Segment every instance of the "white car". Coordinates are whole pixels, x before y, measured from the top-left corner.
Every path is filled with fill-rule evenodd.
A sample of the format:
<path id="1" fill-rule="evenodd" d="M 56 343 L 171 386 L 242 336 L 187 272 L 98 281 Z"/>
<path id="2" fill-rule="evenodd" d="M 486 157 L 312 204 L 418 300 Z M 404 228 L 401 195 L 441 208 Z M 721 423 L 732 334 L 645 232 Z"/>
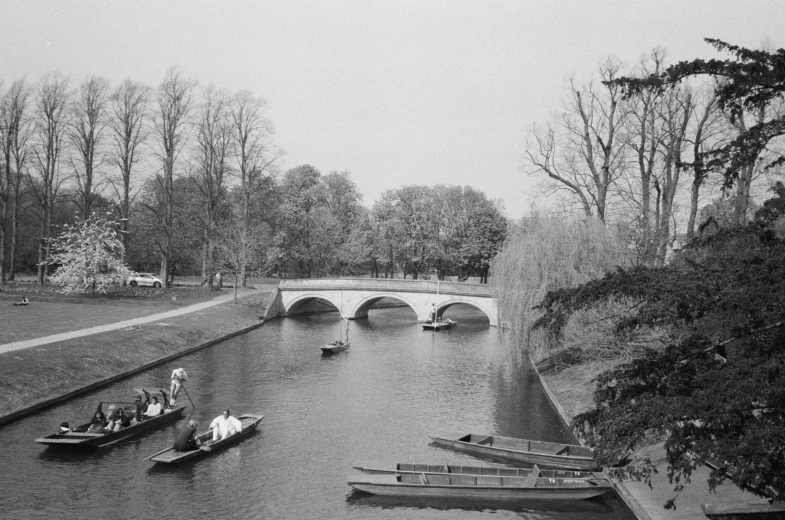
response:
<path id="1" fill-rule="evenodd" d="M 160 279 L 149 273 L 135 273 L 128 277 L 127 283 L 132 287 L 141 286 L 148 286 L 156 288 L 162 287 L 162 282 Z"/>

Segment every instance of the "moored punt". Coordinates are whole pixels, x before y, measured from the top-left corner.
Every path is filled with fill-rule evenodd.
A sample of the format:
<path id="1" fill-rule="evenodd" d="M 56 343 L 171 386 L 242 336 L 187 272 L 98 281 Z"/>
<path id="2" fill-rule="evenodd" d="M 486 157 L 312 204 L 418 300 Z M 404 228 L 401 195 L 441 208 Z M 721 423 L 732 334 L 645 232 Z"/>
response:
<path id="1" fill-rule="evenodd" d="M 148 431 L 159 428 L 169 423 L 178 420 L 187 406 L 183 405 L 170 409 L 165 409 L 161 415 L 133 423 L 129 426 L 118 431 L 94 432 L 87 431 L 90 423 L 82 425 L 66 433 L 57 433 L 35 439 L 36 442 L 59 448 L 99 448 L 109 446 Z M 130 408 L 135 403 L 127 403 L 111 402 L 118 404 L 126 405 Z M 99 404 L 99 411 L 102 405 L 107 403 L 103 402 Z"/>
<path id="2" fill-rule="evenodd" d="M 172 447 L 167 448 L 145 459 L 158 463 L 176 464 L 186 462 L 234 443 L 247 436 L 251 433 L 256 430 L 259 423 L 264 417 L 264 415 L 245 414 L 238 417 L 242 425 L 242 430 L 225 438 L 209 444 L 209 446 L 204 444 L 212 439 L 212 431 L 209 430 L 197 435 L 197 439 L 203 444 L 196 449 L 185 451 L 177 451 Z"/>
<path id="3" fill-rule="evenodd" d="M 350 342 L 344 342 L 337 340 L 325 345 L 320 347 L 323 354 L 331 354 L 343 351 L 350 347 Z"/>
<path id="4" fill-rule="evenodd" d="M 431 330 L 436 331 L 445 330 L 451 327 L 455 323 L 449 319 L 445 321 L 440 320 L 435 322 L 426 322 L 422 324 L 423 330 Z"/>
<path id="5" fill-rule="evenodd" d="M 606 474 L 599 472 L 553 469 L 541 469 L 536 465 L 532 468 L 502 468 L 486 466 L 475 466 L 444 464 L 378 463 L 371 462 L 369 463 L 354 463 L 353 467 L 365 473 L 372 474 L 402 474 L 409 473 L 474 475 L 481 476 L 516 477 L 526 477 L 534 472 L 538 477 L 550 478 L 595 479 L 607 479 Z"/>
<path id="6" fill-rule="evenodd" d="M 483 434 L 477 434 L 462 432 L 443 432 L 429 435 L 435 444 L 477 456 L 493 458 L 508 461 L 529 463 L 552 467 L 586 471 L 592 471 L 598 469 L 593 450 L 582 446 L 514 438 Z"/>
<path id="7" fill-rule="evenodd" d="M 602 495 L 612 489 L 612 484 L 606 479 L 565 479 L 541 478 L 531 474 L 526 477 L 506 477 L 463 475 L 412 473 L 388 474 L 366 475 L 348 478 L 348 484 L 355 489 L 376 495 L 410 497 L 446 498 L 472 500 L 497 501 L 544 500 L 582 500 Z"/>
<path id="8" fill-rule="evenodd" d="M 765 499 L 758 502 L 730 502 L 722 503 L 702 504 L 701 507 L 705 516 L 711 519 L 720 520 L 785 520 L 785 503 L 778 503 L 770 504 Z"/>

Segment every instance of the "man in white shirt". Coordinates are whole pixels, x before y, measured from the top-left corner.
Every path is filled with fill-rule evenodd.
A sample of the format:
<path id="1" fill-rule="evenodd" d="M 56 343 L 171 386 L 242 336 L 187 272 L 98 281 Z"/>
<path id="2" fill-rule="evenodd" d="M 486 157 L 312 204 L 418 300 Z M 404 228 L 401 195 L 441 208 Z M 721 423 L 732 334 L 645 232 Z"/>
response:
<path id="1" fill-rule="evenodd" d="M 242 430 L 242 423 L 237 418 L 232 417 L 229 410 L 224 410 L 221 415 L 215 418 L 210 425 L 210 427 L 213 431 L 213 442 L 223 439 Z"/>

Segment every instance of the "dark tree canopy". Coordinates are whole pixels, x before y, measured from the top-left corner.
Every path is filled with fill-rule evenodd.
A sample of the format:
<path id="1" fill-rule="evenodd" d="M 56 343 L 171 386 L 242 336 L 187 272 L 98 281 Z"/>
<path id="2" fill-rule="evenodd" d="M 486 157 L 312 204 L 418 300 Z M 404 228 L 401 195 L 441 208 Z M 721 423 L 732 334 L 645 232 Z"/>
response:
<path id="1" fill-rule="evenodd" d="M 669 471 L 678 492 L 699 461 L 714 461 L 723 469 L 712 471 L 709 484 L 712 489 L 727 479 L 761 496 L 785 499 L 785 306 L 785 241 L 781 232 L 785 214 L 785 187 L 779 183 L 773 190 L 777 195 L 762 205 L 753 222 L 694 241 L 667 267 L 622 269 L 580 287 L 549 293 L 539 307 L 546 312 L 536 325 L 558 333 L 573 312 L 610 299 L 621 298 L 634 302 L 628 315 L 617 320 L 617 328 L 623 330 L 643 325 L 670 324 L 676 340 L 666 349 L 652 349 L 642 357 L 601 374 L 594 398 L 596 409 L 574 417 L 575 431 L 597 449 L 604 464 L 611 466 L 652 439 L 664 437 Z M 644 459 L 621 468 L 620 472 L 647 479 L 652 467 Z"/>
<path id="2" fill-rule="evenodd" d="M 717 59 L 684 61 L 668 67 L 663 73 L 642 78 L 623 78 L 613 81 L 624 88 L 627 96 L 635 96 L 648 89 L 663 89 L 677 84 L 689 77 L 700 76 L 713 76 L 717 81 L 715 89 L 720 107 L 729 112 L 732 119 L 740 118 L 745 113 L 758 111 L 783 98 L 785 91 L 785 49 L 780 48 L 774 52 L 747 49 L 715 39 L 705 39 L 718 50 L 729 53 L 731 57 L 723 60 Z M 726 186 L 732 186 L 740 168 L 757 160 L 767 147 L 771 140 L 785 133 L 785 116 L 781 113 L 758 124 L 750 126 L 729 143 L 708 153 L 705 159 L 707 169 L 722 171 L 725 177 Z M 766 166 L 771 167 L 785 164 L 785 157 L 779 154 Z"/>

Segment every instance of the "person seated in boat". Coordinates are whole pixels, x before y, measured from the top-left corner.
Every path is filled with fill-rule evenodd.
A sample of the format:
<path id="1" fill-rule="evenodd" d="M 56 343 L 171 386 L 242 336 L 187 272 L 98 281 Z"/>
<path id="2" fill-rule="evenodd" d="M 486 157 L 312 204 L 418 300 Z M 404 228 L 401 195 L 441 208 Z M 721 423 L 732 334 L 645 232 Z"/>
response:
<path id="1" fill-rule="evenodd" d="M 104 432 L 107 423 L 105 415 L 99 409 L 95 414 L 88 428 L 87 432 Z"/>
<path id="2" fill-rule="evenodd" d="M 60 434 L 64 434 L 68 433 L 72 430 L 71 429 L 68 422 L 62 422 L 60 425 L 58 432 Z"/>
<path id="3" fill-rule="evenodd" d="M 123 409 L 118 409 L 116 412 L 116 416 L 111 426 L 107 427 L 114 431 L 119 431 L 130 426 L 131 426 L 131 419 L 130 414 L 126 414 Z"/>
<path id="4" fill-rule="evenodd" d="M 134 418 L 137 423 L 142 421 L 144 412 L 146 412 L 148 407 L 148 403 L 143 401 L 141 395 L 137 394 L 134 398 L 135 412 L 135 416 Z"/>
<path id="5" fill-rule="evenodd" d="M 147 406 L 147 410 L 142 413 L 143 419 L 148 419 L 156 417 L 162 414 L 162 406 L 158 401 L 158 397 L 152 397 L 152 402 Z"/>
<path id="6" fill-rule="evenodd" d="M 196 436 L 197 426 L 198 428 L 198 422 L 194 420 L 190 420 L 187 425 L 179 434 L 173 446 L 174 450 L 180 452 L 193 450 L 202 444 Z"/>
<path id="7" fill-rule="evenodd" d="M 242 430 L 242 423 L 236 418 L 231 416 L 229 409 L 223 411 L 221 415 L 215 418 L 210 425 L 210 428 L 213 432 L 213 442 L 226 438 L 229 436 Z"/>
<path id="8" fill-rule="evenodd" d="M 15 306 L 27 306 L 29 302 L 27 298 L 25 297 L 23 297 L 21 302 L 18 302 L 12 304 Z"/>

